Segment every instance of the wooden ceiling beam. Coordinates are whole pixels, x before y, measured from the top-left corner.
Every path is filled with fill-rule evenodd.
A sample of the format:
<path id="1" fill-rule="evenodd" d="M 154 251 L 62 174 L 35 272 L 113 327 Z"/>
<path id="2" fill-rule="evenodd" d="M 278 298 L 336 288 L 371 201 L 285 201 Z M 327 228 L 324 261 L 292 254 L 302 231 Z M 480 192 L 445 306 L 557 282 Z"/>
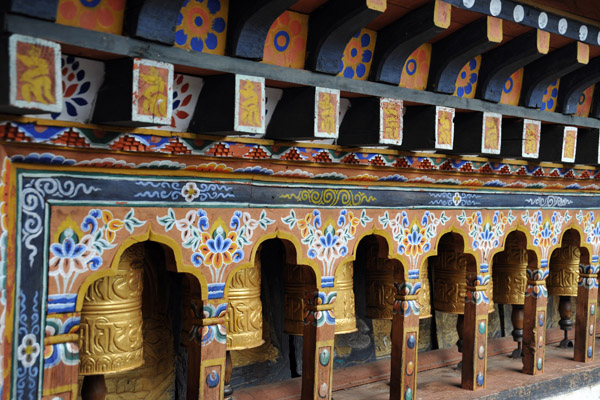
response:
<path id="1" fill-rule="evenodd" d="M 440 0 L 435 0 L 411 12 L 379 31 L 376 44 L 371 72 L 371 80 L 398 85 L 400 81 L 405 62 L 419 46 L 431 40 L 450 25 L 451 17 L 451 6 Z"/>
<path id="2" fill-rule="evenodd" d="M 177 22 L 183 2 L 183 0 L 171 0 L 167 2 L 163 0 L 138 0 L 128 2 L 127 7 L 128 8 L 127 17 L 130 23 L 129 30 L 130 35 L 136 37 L 170 45 L 172 45 L 174 41 Z"/>
<path id="3" fill-rule="evenodd" d="M 359 0 L 330 0 L 310 15 L 307 48 L 307 60 L 306 65 L 308 69 L 328 74 L 337 75 L 340 69 L 340 63 L 345 47 L 352 37 L 374 19 L 385 11 L 387 1 Z"/>
<path id="4" fill-rule="evenodd" d="M 575 114 L 579 99 L 583 91 L 600 80 L 600 56 L 589 61 L 588 65 L 582 67 L 572 72 L 561 78 L 558 94 L 557 103 L 557 110 L 565 114 Z"/>
<path id="5" fill-rule="evenodd" d="M 521 100 L 521 105 L 526 107 L 537 108 L 541 107 L 544 94 L 550 84 L 551 84 L 559 78 L 582 67 L 589 62 L 589 46 L 579 42 L 573 42 L 543 57 L 539 58 L 525 67 L 523 81 Z"/>
<path id="6" fill-rule="evenodd" d="M 281 14 L 299 0 L 230 0 L 229 16 L 227 36 L 227 44 L 228 54 L 232 56 L 256 60 L 262 60 L 266 38 L 269 30 L 273 23 Z"/>
<path id="7" fill-rule="evenodd" d="M 428 90 L 450 94 L 455 92 L 455 84 L 457 77 L 464 65 L 476 56 L 483 53 L 492 48 L 502 41 L 502 21 L 493 17 L 484 17 L 433 44 Z"/>
<path id="8" fill-rule="evenodd" d="M 477 97 L 488 101 L 499 102 L 506 82 L 512 73 L 548 53 L 549 49 L 549 33 L 538 30 L 533 30 L 489 51 L 483 55 L 482 60 L 477 88 Z"/>

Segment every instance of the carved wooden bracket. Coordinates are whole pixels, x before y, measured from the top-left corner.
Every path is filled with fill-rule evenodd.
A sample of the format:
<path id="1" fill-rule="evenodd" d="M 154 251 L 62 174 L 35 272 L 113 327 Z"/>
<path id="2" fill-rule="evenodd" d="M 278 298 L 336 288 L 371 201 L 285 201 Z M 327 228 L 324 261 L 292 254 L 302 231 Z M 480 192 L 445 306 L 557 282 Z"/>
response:
<path id="1" fill-rule="evenodd" d="M 337 139 L 339 131 L 338 127 L 340 98 L 338 90 L 315 87 L 285 88 L 282 97 L 274 111 L 266 133 L 266 138 L 295 140 L 302 139 Z"/>
<path id="2" fill-rule="evenodd" d="M 529 107 L 536 108 L 541 106 L 544 93 L 549 85 L 559 78 L 579 68 L 588 63 L 589 57 L 589 46 L 578 42 L 574 42 L 536 60 L 525 67 L 522 90 L 521 101 L 521 105 Z"/>
<path id="3" fill-rule="evenodd" d="M 307 48 L 307 68 L 320 72 L 331 74 L 338 74 L 340 67 L 340 61 L 348 41 L 358 32 L 370 22 L 386 10 L 386 0 L 330 0 L 310 15 Z"/>
<path id="4" fill-rule="evenodd" d="M 105 79 L 99 91 L 92 119 L 94 123 L 111 124 L 126 126 L 143 126 L 166 125 L 171 124 L 173 88 L 173 65 L 150 60 L 136 58 L 105 61 Z"/>
<path id="5" fill-rule="evenodd" d="M 12 13 L 16 13 L 51 21 L 55 21 L 58 7 L 58 0 L 9 0 L 8 10 Z"/>
<path id="6" fill-rule="evenodd" d="M 578 69 L 561 78 L 560 89 L 558 93 L 557 105 L 557 109 L 565 114 L 575 114 L 579 99 L 583 91 L 593 84 L 600 81 L 600 58 L 595 58 L 589 61 L 588 65 Z"/>
<path id="7" fill-rule="evenodd" d="M 377 40 L 371 72 L 371 79 L 377 81 L 398 85 L 400 81 L 405 62 L 414 51 L 422 44 L 432 39 L 443 30 L 449 27 L 451 19 L 451 6 L 439 0 L 435 0 L 411 12 L 378 32 Z"/>
<path id="8" fill-rule="evenodd" d="M 130 22 L 129 32 L 131 36 L 151 40 L 169 45 L 173 44 L 175 36 L 175 29 L 182 5 L 184 0 L 173 0 L 166 2 L 162 0 L 137 0 L 132 2 L 127 2 L 127 17 Z"/>
<path id="9" fill-rule="evenodd" d="M 404 133 L 403 142 L 401 148 L 412 151 L 427 150 L 452 150 L 454 141 L 454 118 L 455 110 L 451 108 L 439 106 L 412 106 L 406 108 L 404 119 Z"/>
<path id="10" fill-rule="evenodd" d="M 360 146 L 402 145 L 403 136 L 403 104 L 401 100 L 385 98 L 356 98 L 351 101 L 351 105 L 344 118 L 340 126 L 340 135 L 337 141 L 337 145 Z"/>
<path id="11" fill-rule="evenodd" d="M 268 31 L 275 20 L 285 11 L 299 0 L 256 0 L 252 1 L 244 0 L 230 0 L 227 39 L 228 54 L 232 56 L 257 60 L 261 60 L 263 56 L 264 46 Z"/>
<path id="12" fill-rule="evenodd" d="M 486 112 L 470 112 L 468 113 L 456 113 L 455 120 L 455 131 L 454 144 L 452 153 L 464 155 L 499 155 L 501 150 L 502 132 L 502 114 Z"/>
<path id="13" fill-rule="evenodd" d="M 533 30 L 512 40 L 507 43 L 489 51 L 483 55 L 482 60 L 477 88 L 477 97 L 490 101 L 499 102 L 506 82 L 512 73 L 548 53 L 549 47 L 549 33 L 538 30 Z"/>
<path id="14" fill-rule="evenodd" d="M 225 74 L 221 75 L 204 77 L 204 85 L 197 102 L 193 116 L 188 129 L 192 132 L 214 135 L 225 135 L 245 133 L 265 134 L 265 89 L 264 78 L 242 75 Z"/>
<path id="15" fill-rule="evenodd" d="M 502 124 L 502 140 L 501 157 L 530 158 L 537 159 L 539 156 L 541 129 L 541 122 L 536 120 L 522 119 L 505 119 Z"/>
<path id="16" fill-rule="evenodd" d="M 470 24 L 456 32 L 433 44 L 432 57 L 430 71 L 430 80 L 428 86 L 428 90 L 452 94 L 455 90 L 455 83 L 458 75 L 465 64 L 476 56 L 485 52 L 495 46 L 502 41 L 502 20 L 492 17 L 485 17 Z"/>
<path id="17" fill-rule="evenodd" d="M 600 164 L 599 149 L 599 129 L 595 128 L 583 129 L 585 128 L 579 128 L 577 137 L 576 154 L 575 162 L 579 164 L 596 165 Z"/>
<path id="18" fill-rule="evenodd" d="M 575 127 L 570 127 L 551 124 L 553 125 L 543 125 L 542 130 L 539 158 L 541 161 L 556 162 L 559 160 L 564 163 L 575 163 L 576 149 L 577 149 L 576 145 L 578 133 L 578 129 Z"/>

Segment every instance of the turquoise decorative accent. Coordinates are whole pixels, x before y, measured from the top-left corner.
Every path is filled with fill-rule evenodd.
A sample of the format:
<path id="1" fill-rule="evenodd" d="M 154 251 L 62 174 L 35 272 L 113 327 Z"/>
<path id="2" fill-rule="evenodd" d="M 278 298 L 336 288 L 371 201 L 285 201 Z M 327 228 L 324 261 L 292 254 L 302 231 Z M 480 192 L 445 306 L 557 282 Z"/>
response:
<path id="1" fill-rule="evenodd" d="M 413 392 L 411 388 L 407 388 L 405 392 L 405 400 L 412 400 L 413 396 Z"/>
<path id="2" fill-rule="evenodd" d="M 326 366 L 329 364 L 330 358 L 330 354 L 329 350 L 325 349 L 323 349 L 320 353 L 319 357 L 319 361 L 322 366 Z"/>
<path id="3" fill-rule="evenodd" d="M 538 357 L 537 364 L 537 368 L 538 370 L 542 370 L 543 365 L 543 361 L 541 357 L 539 359 Z"/>
<path id="4" fill-rule="evenodd" d="M 480 322 L 479 327 L 479 333 L 481 334 L 485 334 L 486 330 L 486 326 L 485 322 L 481 321 L 483 322 Z"/>

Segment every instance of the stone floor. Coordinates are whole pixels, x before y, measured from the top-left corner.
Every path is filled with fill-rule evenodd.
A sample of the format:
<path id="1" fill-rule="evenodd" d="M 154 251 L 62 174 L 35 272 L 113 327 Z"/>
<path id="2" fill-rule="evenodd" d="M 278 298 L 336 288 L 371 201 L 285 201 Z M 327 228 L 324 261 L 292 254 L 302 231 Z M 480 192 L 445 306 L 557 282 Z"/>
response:
<path id="1" fill-rule="evenodd" d="M 557 342 L 561 336 L 561 332 L 556 329 L 547 333 L 549 343 L 546 349 L 546 362 L 544 374 L 534 376 L 522 374 L 522 360 L 510 358 L 508 353 L 514 346 L 511 338 L 504 338 L 492 341 L 488 345 L 488 363 L 487 388 L 472 392 L 460 388 L 461 374 L 455 367 L 461 356 L 454 348 L 423 353 L 419 353 L 419 367 L 417 391 L 415 399 L 453 400 L 458 398 L 463 399 L 540 399 L 549 398 L 581 389 L 582 394 L 585 390 L 598 394 L 600 386 L 600 339 L 597 340 L 595 362 L 585 364 L 573 361 L 573 349 L 560 349 Z M 389 400 L 389 358 L 368 364 L 334 371 L 334 386 L 333 400 Z M 234 400 L 271 400 L 298 399 L 302 380 L 298 378 L 287 381 L 259 387 L 237 390 L 234 396 Z M 600 398 L 586 395 L 586 400 Z"/>

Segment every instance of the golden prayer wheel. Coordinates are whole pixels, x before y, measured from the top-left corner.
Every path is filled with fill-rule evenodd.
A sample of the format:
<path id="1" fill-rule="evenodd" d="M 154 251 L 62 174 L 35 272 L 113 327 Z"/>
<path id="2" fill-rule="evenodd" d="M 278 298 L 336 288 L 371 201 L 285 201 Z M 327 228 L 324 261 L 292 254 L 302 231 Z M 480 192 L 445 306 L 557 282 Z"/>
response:
<path id="1" fill-rule="evenodd" d="M 428 268 L 425 264 L 420 271 L 419 277 L 421 284 L 421 290 L 418 295 L 418 299 L 417 300 L 420 306 L 420 311 L 419 318 L 422 319 L 430 318 L 432 316 L 431 309 L 431 297 L 429 281 Z"/>
<path id="2" fill-rule="evenodd" d="M 357 331 L 355 311 L 355 296 L 353 288 L 353 262 L 348 262 L 338 267 L 335 276 L 335 288 L 337 294 L 333 309 L 335 317 L 335 334 L 344 334 Z"/>
<path id="3" fill-rule="evenodd" d="M 376 262 L 368 266 L 366 273 L 366 317 L 373 319 L 393 319 L 393 308 L 395 300 L 396 291 L 394 287 L 394 261 L 378 258 Z M 418 295 L 418 300 L 420 307 L 420 320 L 431 317 L 430 291 L 427 267 L 425 266 L 420 272 L 421 290 Z"/>
<path id="4" fill-rule="evenodd" d="M 284 285 L 285 289 L 284 300 L 284 333 L 292 335 L 303 335 L 304 323 L 305 295 L 307 291 L 314 291 L 315 284 L 315 280 L 310 270 L 306 267 L 294 264 L 286 264 L 284 271 Z"/>
<path id="5" fill-rule="evenodd" d="M 234 274 L 230 283 L 228 294 L 228 299 L 229 303 L 227 311 L 227 350 L 241 350 L 257 347 L 264 343 L 263 337 L 262 305 L 260 296 L 261 276 L 261 269 L 259 264 L 253 267 L 239 270 Z"/>
<path id="6" fill-rule="evenodd" d="M 550 259 L 550 268 L 549 275 L 547 279 L 547 286 L 549 294 L 560 296 L 576 296 L 578 287 L 580 255 L 581 256 L 579 247 L 570 245 L 563 246 L 555 250 Z"/>
<path id="7" fill-rule="evenodd" d="M 131 247 L 123 253 L 116 275 L 102 278 L 92 283 L 85 296 L 81 316 L 80 332 L 79 375 L 101 375 L 125 371 L 137 368 L 143 365 L 142 297 L 143 285 L 143 248 L 135 246 L 138 248 Z"/>
<path id="8" fill-rule="evenodd" d="M 493 289 L 493 298 L 497 303 L 504 304 L 523 305 L 525 300 L 525 294 L 527 282 L 527 276 L 528 254 L 526 249 L 520 247 L 517 235 L 509 235 L 506 243 L 505 250 L 499 253 L 494 256 L 492 265 Z"/>
<path id="9" fill-rule="evenodd" d="M 366 273 L 366 317 L 373 319 L 393 319 L 393 307 L 395 300 L 396 291 L 394 287 L 394 264 L 386 259 L 376 258 L 374 262 L 367 266 Z"/>
<path id="10" fill-rule="evenodd" d="M 467 262 L 467 254 L 461 252 L 451 251 L 439 251 L 437 256 L 430 258 L 433 265 L 434 307 L 435 310 L 454 314 L 464 314 L 466 292 L 467 290 L 466 278 Z M 493 294 L 493 285 L 491 279 L 486 290 L 489 300 L 490 298 L 489 309 L 490 314 L 494 311 Z"/>

